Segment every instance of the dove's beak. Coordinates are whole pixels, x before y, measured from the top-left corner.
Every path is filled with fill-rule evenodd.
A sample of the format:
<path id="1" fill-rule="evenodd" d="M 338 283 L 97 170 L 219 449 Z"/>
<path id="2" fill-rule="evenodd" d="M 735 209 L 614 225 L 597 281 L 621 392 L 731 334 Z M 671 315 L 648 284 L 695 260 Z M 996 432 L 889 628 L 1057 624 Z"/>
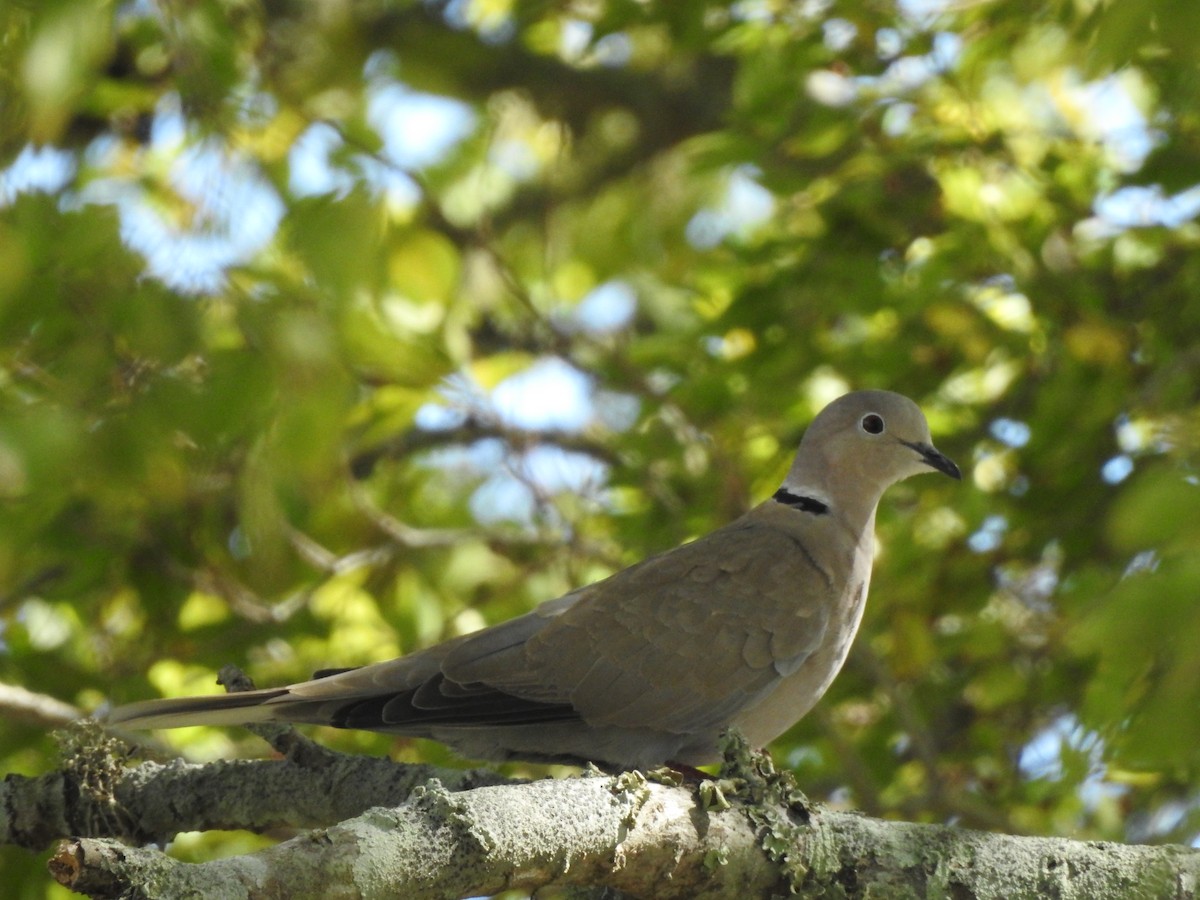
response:
<path id="1" fill-rule="evenodd" d="M 957 480 L 961 480 L 961 472 L 959 468 L 953 461 L 929 444 L 914 442 L 902 442 L 907 446 L 918 453 L 924 463 L 936 470 L 945 474 Z"/>

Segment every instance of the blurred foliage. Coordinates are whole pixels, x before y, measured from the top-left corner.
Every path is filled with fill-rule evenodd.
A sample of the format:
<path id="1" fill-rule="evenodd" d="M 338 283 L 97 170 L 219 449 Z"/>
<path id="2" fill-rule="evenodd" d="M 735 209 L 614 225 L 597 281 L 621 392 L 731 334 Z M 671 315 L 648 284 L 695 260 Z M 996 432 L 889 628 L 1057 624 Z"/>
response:
<path id="1" fill-rule="evenodd" d="M 890 492 L 879 520 L 881 551 L 862 637 L 824 704 L 774 747 L 811 794 L 878 814 L 1023 832 L 1135 841 L 1193 841 L 1200 831 L 1199 485 L 1200 407 L 1199 47 L 1192 1 L 912 4 L 740 1 L 255 3 L 251 0 L 15 2 L 0 16 L 0 677 L 85 708 L 152 695 L 208 692 L 220 664 L 241 662 L 262 685 L 304 678 L 315 668 L 380 660 L 518 611 L 725 522 L 773 490 L 808 419 L 838 390 L 887 386 L 920 399 L 942 447 L 970 472 L 965 487 L 921 478 Z M 4 771 L 38 773 L 55 765 L 43 727 L 14 724 L 0 731 Z M 194 757 L 262 752 L 237 732 L 192 729 L 167 736 Z M 332 730 L 320 738 L 342 747 L 451 761 L 437 746 Z M 41 862 L 6 848 L 4 883 L 44 896 Z M 560 378 L 535 377 L 554 358 Z"/>

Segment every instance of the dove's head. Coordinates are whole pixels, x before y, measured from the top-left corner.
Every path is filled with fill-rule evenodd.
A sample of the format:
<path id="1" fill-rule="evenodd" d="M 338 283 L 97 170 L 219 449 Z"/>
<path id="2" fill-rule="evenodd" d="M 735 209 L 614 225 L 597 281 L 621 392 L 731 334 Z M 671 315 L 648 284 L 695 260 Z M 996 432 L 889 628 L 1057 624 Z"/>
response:
<path id="1" fill-rule="evenodd" d="M 892 392 L 872 390 L 849 393 L 832 402 L 821 411 L 805 432 L 795 461 L 783 486 L 791 492 L 835 503 L 862 501 L 873 509 L 883 491 L 897 481 L 922 472 L 938 471 L 957 479 L 962 478 L 959 469 L 950 459 L 934 448 L 925 416 L 912 400 Z"/>

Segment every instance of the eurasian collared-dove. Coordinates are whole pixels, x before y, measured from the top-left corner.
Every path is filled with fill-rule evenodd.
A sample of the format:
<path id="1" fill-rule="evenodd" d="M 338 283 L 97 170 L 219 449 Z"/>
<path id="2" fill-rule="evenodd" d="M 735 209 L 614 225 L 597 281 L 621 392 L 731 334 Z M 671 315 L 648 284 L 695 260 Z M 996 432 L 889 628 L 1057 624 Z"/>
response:
<path id="1" fill-rule="evenodd" d="M 117 708 L 107 717 L 109 723 L 145 728 L 275 721 L 314 723 L 434 738 L 471 759 L 596 762 L 611 768 L 646 768 L 669 762 L 695 766 L 717 760 L 717 735 L 728 725 L 738 725 L 752 746 L 764 746 L 807 713 L 827 689 L 844 662 L 863 612 L 873 560 L 875 508 L 886 487 L 930 468 L 960 479 L 959 468 L 933 447 L 926 419 L 912 400 L 888 391 L 863 391 L 846 395 L 828 405 L 810 424 L 782 488 L 730 525 L 542 605 L 528 614 L 406 656 L 285 687 L 207 697 L 147 701 Z"/>

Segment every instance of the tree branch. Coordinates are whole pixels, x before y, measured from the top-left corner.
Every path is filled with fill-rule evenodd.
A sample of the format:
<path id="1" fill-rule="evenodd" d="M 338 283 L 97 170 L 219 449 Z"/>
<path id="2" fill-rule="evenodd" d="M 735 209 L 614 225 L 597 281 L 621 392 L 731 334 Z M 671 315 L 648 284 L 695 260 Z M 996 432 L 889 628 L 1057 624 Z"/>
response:
<path id="1" fill-rule="evenodd" d="M 0 683 L 0 719 L 7 723 L 19 722 L 45 728 L 53 728 L 60 727 L 77 719 L 82 714 L 79 709 L 50 696 L 33 692 L 16 685 Z"/>
<path id="2" fill-rule="evenodd" d="M 952 897 L 975 900 L 1038 898 L 1191 898 L 1200 879 L 1200 852 L 1179 846 L 1151 847 L 1002 835 L 938 825 L 890 822 L 808 804 L 788 773 L 776 774 L 767 754 L 748 754 L 741 736 L 728 737 L 722 778 L 694 788 L 649 782 L 639 773 L 502 784 L 488 771 L 454 772 L 333 753 L 279 728 L 267 736 L 286 758 L 272 761 L 122 766 L 123 745 L 87 724 L 76 729 L 62 771 L 34 780 L 9 775 L 0 791 L 0 840 L 36 849 L 55 835 L 81 835 L 59 846 L 49 865 L 59 883 L 94 897 L 372 897 L 440 898 L 546 888 L 597 889 L 658 898 L 771 897 L 787 891 L 810 897 L 845 896 Z M 154 849 L 130 847 L 113 838 L 162 843 L 181 830 L 245 828 L 260 831 L 281 826 L 318 828 L 255 854 L 193 865 L 179 862 Z"/>
<path id="3" fill-rule="evenodd" d="M 690 789 L 649 783 L 636 774 L 617 777 L 586 777 L 482 788 L 452 795 L 436 780 L 414 790 L 406 803 L 394 809 L 376 808 L 332 828 L 300 836 L 254 855 L 194 865 L 179 863 L 153 850 L 131 850 L 112 841 L 81 839 L 61 845 L 50 865 L 59 882 L 95 897 L 127 896 L 318 897 L 376 897 L 437 898 L 586 885 L 659 898 L 767 897 L 788 890 L 788 875 L 769 856 L 784 859 L 801 897 L 862 896 L 993 898 L 1161 898 L 1194 896 L 1192 887 L 1200 881 L 1200 853 L 1181 847 L 1148 847 L 998 835 L 943 826 L 891 822 L 823 809 L 809 810 L 808 825 L 798 826 L 794 809 L 789 816 L 798 836 L 782 849 L 774 843 L 781 832 L 764 825 L 752 807 L 736 799 L 727 810 L 706 811 Z"/>
<path id="4" fill-rule="evenodd" d="M 490 769 L 457 770 L 395 763 L 387 759 L 338 753 L 301 738 L 292 729 L 276 728 L 270 743 L 288 753 L 283 759 L 223 761 L 201 765 L 175 760 L 165 764 L 148 761 L 128 768 L 123 765 L 132 748 L 117 738 L 101 736 L 97 723 L 84 721 L 64 739 L 64 768 L 35 778 L 9 774 L 0 785 L 0 842 L 38 851 L 62 836 L 107 836 L 135 842 L 166 843 L 183 830 L 244 829 L 261 833 L 277 827 L 310 828 L 324 826 L 358 814 L 376 805 L 396 806 L 404 802 L 414 788 L 436 777 L 452 791 L 510 782 Z"/>
<path id="5" fill-rule="evenodd" d="M 254 855 L 195 865 L 177 863 L 154 851 L 128 849 L 110 841 L 78 840 L 63 845 L 52 860 L 52 870 L 61 883 L 95 897 L 113 896 L 112 885 L 133 889 L 135 896 L 178 897 L 190 893 L 228 897 L 286 896 L 299 898 L 335 896 L 429 898 L 492 894 L 509 889 L 533 890 L 548 885 L 604 885 L 639 896 L 674 897 L 754 896 L 786 889 L 779 872 L 763 866 L 750 821 L 734 809 L 710 815 L 699 810 L 695 796 L 688 790 L 646 783 L 639 775 L 548 780 L 504 788 L 484 788 L 454 796 L 436 781 L 414 792 L 409 802 L 395 809 L 378 808 L 321 832 L 301 836 Z"/>

